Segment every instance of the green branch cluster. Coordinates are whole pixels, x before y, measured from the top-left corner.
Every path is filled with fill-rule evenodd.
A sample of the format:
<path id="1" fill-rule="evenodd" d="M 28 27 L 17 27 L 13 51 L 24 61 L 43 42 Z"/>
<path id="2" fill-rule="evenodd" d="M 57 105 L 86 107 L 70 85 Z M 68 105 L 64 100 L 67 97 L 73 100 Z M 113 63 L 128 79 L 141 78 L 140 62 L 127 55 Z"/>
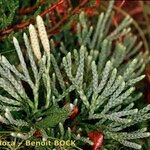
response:
<path id="1" fill-rule="evenodd" d="M 12 0 L 8 2 L 3 0 L 1 0 L 0 3 L 0 17 L 1 15 L 0 22 L 0 29 L 5 28 L 10 25 L 11 25 L 11 24 L 13 21 L 13 19 L 15 15 L 17 8 L 18 10 L 19 5 L 19 1 L 17 0 Z"/>
<path id="2" fill-rule="evenodd" d="M 35 131 L 40 130 L 43 141 L 50 139 L 63 139 L 65 140 L 72 139 L 76 140 L 76 145 L 80 147 L 83 143 L 94 144 L 87 137 L 87 133 L 93 130 L 102 131 L 104 136 L 103 150 L 110 149 L 109 141 L 114 141 L 128 147 L 136 149 L 141 149 L 141 145 L 132 140 L 149 137 L 150 135 L 146 128 L 140 128 L 131 132 L 129 129 L 138 124 L 150 119 L 150 104 L 141 109 L 136 108 L 134 102 L 141 98 L 142 94 L 135 89 L 135 84 L 145 77 L 142 73 L 149 59 L 147 51 L 138 53 L 143 43 L 136 44 L 136 37 L 130 33 L 131 29 L 128 27 L 132 20 L 128 15 L 117 28 L 110 32 L 113 2 L 111 0 L 106 13 L 101 13 L 96 26 L 90 26 L 90 22 L 83 12 L 79 16 L 79 22 L 77 25 L 77 36 L 78 43 L 73 50 L 68 51 L 62 41 L 59 48 L 55 48 L 53 40 L 48 40 L 43 21 L 39 15 L 37 18 L 37 26 L 39 37 L 38 36 L 36 28 L 32 25 L 29 26 L 30 40 L 24 32 L 23 36 L 27 54 L 29 59 L 28 66 L 26 62 L 18 42 L 16 38 L 13 39 L 14 45 L 17 52 L 21 67 L 20 71 L 13 65 L 10 64 L 6 57 L 1 56 L 0 63 L 0 87 L 4 89 L 5 94 L 0 95 L 0 106 L 1 112 L 0 121 L 11 129 L 10 136 L 24 140 L 28 139 L 37 140 L 34 136 Z M 74 126 L 74 121 L 69 121 L 72 110 L 76 106 L 81 110 L 76 119 L 76 131 L 72 131 L 70 127 Z"/>

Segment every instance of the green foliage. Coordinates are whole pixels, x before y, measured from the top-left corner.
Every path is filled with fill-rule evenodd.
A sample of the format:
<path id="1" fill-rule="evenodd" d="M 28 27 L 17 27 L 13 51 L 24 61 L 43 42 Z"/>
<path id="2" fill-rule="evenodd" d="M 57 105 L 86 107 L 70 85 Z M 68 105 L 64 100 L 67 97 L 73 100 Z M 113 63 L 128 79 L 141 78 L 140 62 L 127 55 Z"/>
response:
<path id="1" fill-rule="evenodd" d="M 19 10 L 22 8 L 28 7 L 29 8 L 34 6 L 38 6 L 40 3 L 40 1 L 38 0 L 34 1 L 28 0 L 24 1 L 18 0 L 10 0 L 4 1 L 6 0 L 0 0 L 0 17 L 1 15 L 0 22 L 0 29 L 4 29 L 9 26 L 13 26 L 16 23 L 21 22 L 19 21 L 24 22 L 30 17 L 34 14 L 36 17 L 42 10 L 43 12 L 43 8 L 47 9 L 47 6 L 51 6 L 49 5 L 55 2 L 53 1 L 47 1 L 45 5 L 43 6 L 44 7 L 40 6 L 32 12 L 31 11 L 32 15 L 28 14 L 28 13 L 23 15 L 19 15 Z"/>
<path id="2" fill-rule="evenodd" d="M 0 27 L 1 29 L 6 27 L 10 25 L 12 24 L 10 23 L 12 23 L 15 16 L 17 10 L 19 6 L 19 0 L 10 0 L 6 1 L 2 0 L 0 2 L 0 17 L 1 15 L 0 22 Z"/>
<path id="3" fill-rule="evenodd" d="M 140 109 L 135 106 L 135 102 L 143 95 L 136 90 L 135 84 L 145 77 L 142 73 L 149 58 L 147 52 L 137 53 L 143 43 L 136 44 L 136 37 L 131 34 L 129 24 L 133 21 L 128 15 L 115 30 L 111 30 L 111 14 L 114 1 L 110 1 L 110 3 L 106 13 L 101 13 L 99 17 L 96 26 L 91 23 L 83 12 L 79 15 L 79 22 L 77 26 L 77 35 L 69 38 L 76 39 L 78 42 L 66 47 L 65 42 L 61 42 L 60 46 L 56 47 L 53 40 L 49 42 L 42 19 L 38 15 L 37 22 L 38 35 L 34 26 L 29 25 L 30 41 L 25 33 L 23 37 L 29 62 L 26 62 L 17 39 L 13 37 L 13 41 L 20 63 L 21 68 L 19 71 L 13 64 L 12 66 L 6 57 L 1 56 L 0 63 L 0 87 L 8 94 L 1 94 L 0 98 L 1 100 L 1 112 L 0 121 L 11 129 L 10 134 L 12 137 L 19 138 L 23 140 L 36 138 L 33 136 L 36 130 L 40 130 L 43 140 L 52 139 L 74 139 L 77 147 L 86 144 L 92 145 L 94 143 L 87 136 L 88 132 L 95 130 L 103 132 L 104 136 L 103 150 L 110 149 L 110 143 L 113 142 L 116 149 L 121 145 L 136 149 L 140 149 L 142 145 L 136 143 L 138 139 L 149 137 L 150 135 L 146 128 L 137 128 L 137 125 L 150 119 L 150 104 Z M 73 122 L 70 118 L 71 112 L 75 105 L 81 110 L 79 114 Z M 117 39 L 123 38 L 121 42 Z M 75 131 L 70 130 L 75 127 Z M 48 148 L 54 148 L 52 145 Z"/>
<path id="4" fill-rule="evenodd" d="M 67 109 L 65 108 L 61 109 L 55 106 L 54 108 L 54 105 L 52 109 L 51 107 L 50 110 L 45 113 L 46 117 L 44 118 L 40 121 L 35 124 L 35 125 L 37 128 L 41 128 L 41 125 L 43 129 L 47 128 L 51 128 L 54 127 L 60 123 L 60 122 L 64 122 L 65 121 L 68 116 L 69 118 L 69 113 L 71 113 L 67 110 L 69 110 L 69 108 Z"/>

